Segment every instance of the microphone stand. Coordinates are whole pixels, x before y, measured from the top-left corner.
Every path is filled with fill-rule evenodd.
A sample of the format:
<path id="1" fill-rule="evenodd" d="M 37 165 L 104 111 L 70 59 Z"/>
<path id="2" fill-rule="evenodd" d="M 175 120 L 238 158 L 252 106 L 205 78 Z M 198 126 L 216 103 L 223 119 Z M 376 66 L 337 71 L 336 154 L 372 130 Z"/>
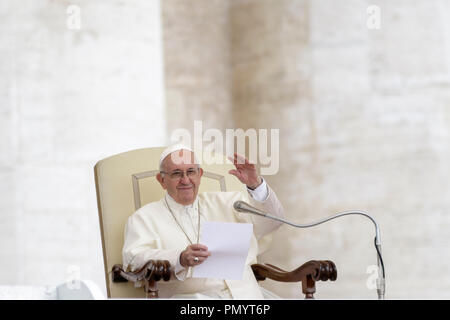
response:
<path id="1" fill-rule="evenodd" d="M 341 217 L 349 215 L 360 215 L 365 217 L 371 220 L 375 227 L 375 237 L 374 242 L 377 253 L 378 277 L 377 282 L 376 280 L 378 299 L 380 300 L 384 300 L 385 294 L 385 272 L 384 265 L 381 253 L 381 240 L 379 227 L 377 223 L 374 218 L 367 214 L 363 212 L 357 211 L 348 211 L 336 214 L 326 218 L 307 224 L 297 224 L 293 223 L 281 218 L 269 215 L 266 213 L 250 205 L 243 201 L 236 201 L 233 206 L 236 211 L 241 212 L 254 214 L 260 216 L 274 220 L 299 228 L 306 228 L 316 226 L 331 220 Z"/>

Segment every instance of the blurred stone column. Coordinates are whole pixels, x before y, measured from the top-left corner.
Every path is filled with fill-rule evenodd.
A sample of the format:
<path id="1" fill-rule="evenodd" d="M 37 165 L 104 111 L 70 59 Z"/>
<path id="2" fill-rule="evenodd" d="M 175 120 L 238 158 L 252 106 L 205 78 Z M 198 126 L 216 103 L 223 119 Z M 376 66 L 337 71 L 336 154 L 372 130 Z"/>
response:
<path id="1" fill-rule="evenodd" d="M 309 1 L 286 1 L 232 1 L 230 15 L 233 82 L 233 104 L 235 127 L 245 129 L 280 129 L 279 158 L 280 167 L 278 174 L 265 177 L 282 202 L 288 219 L 300 221 L 303 213 L 308 209 L 307 203 L 301 200 L 308 191 L 306 181 L 321 179 L 316 175 L 314 166 L 316 155 L 316 132 L 314 124 L 314 114 L 310 104 L 311 96 L 309 34 Z M 305 262 L 295 252 L 299 238 L 297 229 L 283 226 L 275 233 L 272 247 L 260 257 L 261 261 L 268 262 L 284 268 Z M 298 284 L 281 286 L 269 280 L 262 284 L 284 297 L 291 296 L 300 297 L 301 288 Z"/>
<path id="2" fill-rule="evenodd" d="M 310 103 L 310 83 L 309 76 L 310 56 L 308 48 L 308 1 L 197 1 L 188 3 L 177 0 L 162 1 L 167 115 L 168 134 L 178 128 L 187 128 L 192 132 L 194 120 L 202 120 L 204 128 L 218 128 L 224 133 L 226 128 L 267 129 L 270 138 L 270 129 L 280 129 L 280 170 L 277 175 L 265 177 L 280 197 L 288 214 L 292 215 L 305 210 L 303 202 L 299 204 L 297 194 L 307 192 L 305 180 L 318 179 L 314 174 L 315 142 L 314 117 Z M 285 242 L 295 230 L 283 227 L 283 231 L 275 234 L 274 245 L 262 259 L 286 267 L 292 259 L 290 244 Z M 293 296 L 298 296 L 298 284 L 294 284 L 292 291 Z M 282 287 L 280 295 L 287 296 L 286 287 Z M 298 154 L 288 158 L 287 154 Z"/>

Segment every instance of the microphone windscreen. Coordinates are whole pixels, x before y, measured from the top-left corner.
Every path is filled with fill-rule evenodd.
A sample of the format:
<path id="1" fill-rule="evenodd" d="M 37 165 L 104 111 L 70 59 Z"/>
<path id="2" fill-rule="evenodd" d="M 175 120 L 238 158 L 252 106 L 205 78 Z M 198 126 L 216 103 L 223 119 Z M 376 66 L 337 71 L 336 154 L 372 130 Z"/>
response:
<path id="1" fill-rule="evenodd" d="M 250 213 L 264 216 L 267 214 L 243 201 L 236 201 L 233 206 L 236 211 L 246 213 Z"/>

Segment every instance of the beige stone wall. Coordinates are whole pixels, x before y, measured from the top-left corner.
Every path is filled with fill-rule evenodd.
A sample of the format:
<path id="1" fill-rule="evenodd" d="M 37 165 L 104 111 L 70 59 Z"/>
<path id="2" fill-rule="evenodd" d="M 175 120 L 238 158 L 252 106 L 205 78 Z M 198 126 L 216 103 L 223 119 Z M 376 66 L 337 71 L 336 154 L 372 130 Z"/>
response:
<path id="1" fill-rule="evenodd" d="M 0 285 L 55 286 L 76 277 L 92 280 L 106 293 L 100 232 L 98 219 L 93 166 L 102 158 L 131 149 L 163 145 L 165 138 L 164 88 L 162 62 L 160 1 L 137 0 L 132 2 L 76 0 L 68 2 L 39 0 L 19 1 L 1 1 L 0 53 Z M 67 10 L 71 4 L 79 9 L 80 28 L 72 29 L 74 11 Z"/>
<path id="2" fill-rule="evenodd" d="M 298 222 L 308 222 L 337 212 L 356 209 L 371 213 L 380 224 L 387 278 L 387 298 L 450 298 L 450 280 L 448 267 L 450 238 L 448 234 L 450 202 L 449 140 L 450 118 L 449 99 L 450 5 L 443 1 L 356 1 L 296 0 L 272 1 L 268 0 L 198 1 L 191 3 L 188 9 L 178 1 L 164 1 L 164 31 L 165 47 L 168 110 L 195 110 L 182 120 L 168 122 L 169 132 L 175 128 L 192 126 L 193 120 L 202 120 L 221 129 L 230 125 L 234 128 L 280 128 L 280 170 L 277 175 L 266 177 L 283 202 L 288 219 Z M 285 269 L 294 268 L 310 259 L 332 259 L 338 266 L 338 282 L 317 284 L 318 298 L 376 298 L 376 292 L 367 288 L 367 268 L 377 262 L 373 244 L 374 226 L 362 217 L 346 217 L 311 229 L 294 229 L 285 225 L 276 233 L 272 248 L 261 257 L 261 261 L 274 263 Z M 268 281 L 263 285 L 284 297 L 299 297 L 300 286 L 291 284 L 282 284 Z M 369 29 L 366 24 L 368 16 L 366 10 L 373 3 L 381 8 L 381 29 Z M 195 47 L 196 54 L 207 52 L 207 58 L 197 59 L 173 47 L 178 39 Z M 189 86 L 176 81 L 173 75 L 193 74 L 185 70 L 192 67 L 197 68 Z M 220 92 L 224 105 L 220 108 L 208 100 L 212 92 Z M 229 80 L 213 87 L 205 85 L 205 79 L 221 79 L 225 73 Z M 439 277 L 430 276 L 429 272 L 439 260 Z M 219 22 L 208 30 L 197 26 L 215 20 Z M 200 67 L 199 60 L 215 62 Z M 177 28 L 190 31 L 181 33 Z M 174 100 L 174 87 L 178 95 Z"/>

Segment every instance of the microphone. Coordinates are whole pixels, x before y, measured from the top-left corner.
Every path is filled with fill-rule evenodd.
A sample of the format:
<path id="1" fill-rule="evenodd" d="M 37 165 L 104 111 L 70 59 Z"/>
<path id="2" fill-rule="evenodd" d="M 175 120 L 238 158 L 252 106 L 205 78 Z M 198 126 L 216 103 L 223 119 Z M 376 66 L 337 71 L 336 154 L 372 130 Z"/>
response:
<path id="1" fill-rule="evenodd" d="M 348 215 L 360 215 L 365 217 L 371 220 L 375 227 L 375 237 L 374 242 L 377 253 L 378 277 L 377 282 L 376 280 L 378 299 L 383 301 L 385 294 L 385 272 L 383 260 L 381 254 L 381 242 L 379 226 L 373 217 L 363 212 L 357 211 L 348 211 L 336 214 L 326 218 L 307 224 L 296 224 L 288 221 L 284 219 L 278 217 L 272 216 L 256 208 L 243 201 L 236 201 L 233 206 L 236 211 L 244 213 L 249 213 L 253 214 L 274 220 L 299 228 L 306 228 L 316 226 L 323 223 L 334 219 L 340 217 Z"/>

